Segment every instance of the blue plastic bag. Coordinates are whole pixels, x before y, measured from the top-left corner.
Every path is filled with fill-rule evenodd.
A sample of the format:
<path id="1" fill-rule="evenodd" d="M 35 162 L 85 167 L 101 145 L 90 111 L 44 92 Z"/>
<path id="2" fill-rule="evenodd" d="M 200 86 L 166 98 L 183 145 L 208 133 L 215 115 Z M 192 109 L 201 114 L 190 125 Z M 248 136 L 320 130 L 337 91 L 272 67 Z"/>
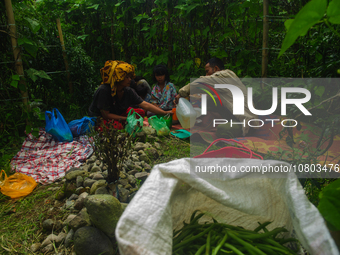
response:
<path id="1" fill-rule="evenodd" d="M 60 142 L 71 142 L 73 141 L 73 137 L 70 129 L 67 124 L 62 115 L 58 110 L 59 109 L 53 108 L 52 112 L 48 111 L 45 111 L 45 120 L 46 122 L 45 131 L 50 134 L 56 139 Z"/>
<path id="2" fill-rule="evenodd" d="M 83 117 L 82 119 L 74 120 L 68 123 L 68 127 L 69 127 L 71 131 L 73 136 L 76 137 L 85 134 L 90 131 L 90 127 L 94 127 L 95 125 L 96 117 Z"/>

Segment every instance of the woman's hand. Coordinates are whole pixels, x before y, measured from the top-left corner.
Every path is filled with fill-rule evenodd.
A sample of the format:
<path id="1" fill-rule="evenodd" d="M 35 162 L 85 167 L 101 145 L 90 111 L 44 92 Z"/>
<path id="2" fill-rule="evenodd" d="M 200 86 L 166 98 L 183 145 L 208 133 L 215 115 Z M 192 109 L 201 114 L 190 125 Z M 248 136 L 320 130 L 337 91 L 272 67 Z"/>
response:
<path id="1" fill-rule="evenodd" d="M 144 101 L 140 104 L 139 105 L 140 107 L 147 111 L 154 112 L 152 113 L 163 115 L 169 114 L 173 114 L 173 112 L 171 111 L 165 111 L 158 107 L 151 104 L 147 102 Z"/>

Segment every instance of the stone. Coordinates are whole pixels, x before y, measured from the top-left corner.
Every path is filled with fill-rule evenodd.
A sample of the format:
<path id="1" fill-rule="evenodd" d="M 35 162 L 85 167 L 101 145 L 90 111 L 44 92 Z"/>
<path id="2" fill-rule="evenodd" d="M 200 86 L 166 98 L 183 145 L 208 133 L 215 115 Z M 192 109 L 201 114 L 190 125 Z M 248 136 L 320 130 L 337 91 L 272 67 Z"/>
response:
<path id="1" fill-rule="evenodd" d="M 77 188 L 81 187 L 83 184 L 84 179 L 83 178 L 82 176 L 77 176 L 76 180 L 76 184 Z"/>
<path id="2" fill-rule="evenodd" d="M 121 203 L 115 197 L 111 195 L 100 194 L 96 195 L 88 196 L 85 201 L 85 205 L 91 221 L 93 224 L 95 226 L 106 234 L 110 239 L 114 238 L 115 230 L 116 225 L 122 213 Z"/>
<path id="3" fill-rule="evenodd" d="M 149 135 L 148 137 L 148 141 L 152 142 L 157 141 L 157 137 L 153 135 Z"/>
<path id="4" fill-rule="evenodd" d="M 145 132 L 143 131 L 137 133 L 136 134 L 135 138 L 139 140 L 137 141 L 144 142 L 146 141 L 146 137 L 147 137 Z"/>
<path id="5" fill-rule="evenodd" d="M 150 165 L 146 163 L 144 165 L 144 169 L 147 170 L 151 170 L 152 169 Z"/>
<path id="6" fill-rule="evenodd" d="M 134 170 L 132 170 L 127 173 L 130 175 L 134 175 L 140 171 Z"/>
<path id="7" fill-rule="evenodd" d="M 127 176 L 123 173 L 121 171 L 119 176 L 121 179 L 125 179 L 126 177 Z"/>
<path id="8" fill-rule="evenodd" d="M 71 221 L 78 215 L 70 214 L 67 218 L 63 223 L 63 225 L 64 227 L 69 225 L 70 221 Z"/>
<path id="9" fill-rule="evenodd" d="M 63 209 L 70 210 L 74 209 L 74 205 L 75 201 L 73 200 L 67 200 L 64 205 L 63 207 L 65 208 Z"/>
<path id="10" fill-rule="evenodd" d="M 108 171 L 106 170 L 102 172 L 103 177 L 106 179 L 108 176 Z"/>
<path id="11" fill-rule="evenodd" d="M 88 164 L 95 163 L 95 162 L 97 159 L 98 158 L 94 155 L 92 155 L 87 161 L 86 163 Z"/>
<path id="12" fill-rule="evenodd" d="M 122 179 L 118 180 L 118 183 L 124 186 L 126 186 L 128 184 L 128 180 L 126 179 Z"/>
<path id="13" fill-rule="evenodd" d="M 90 223 L 90 219 L 86 208 L 83 208 L 78 214 L 78 215 L 71 220 L 69 224 L 69 227 L 75 231 L 82 227 L 88 226 L 92 225 Z"/>
<path id="14" fill-rule="evenodd" d="M 145 144 L 141 142 L 138 142 L 135 144 L 134 151 L 144 150 L 146 148 Z"/>
<path id="15" fill-rule="evenodd" d="M 40 249 L 41 245 L 40 243 L 35 243 L 31 245 L 30 249 L 32 253 L 34 253 L 38 251 Z"/>
<path id="16" fill-rule="evenodd" d="M 106 187 L 104 185 L 103 187 L 99 187 L 95 192 L 95 194 L 109 194 L 109 193 Z"/>
<path id="17" fill-rule="evenodd" d="M 76 254 L 87 255 L 101 254 L 104 255 L 113 255 L 114 251 L 113 246 L 109 238 L 102 232 L 98 229 L 93 227 L 84 227 L 77 230 L 74 235 L 74 250 Z"/>
<path id="18" fill-rule="evenodd" d="M 47 245 L 40 251 L 43 252 L 44 254 L 52 251 L 53 251 L 54 248 L 52 243 Z"/>
<path id="19" fill-rule="evenodd" d="M 85 187 L 90 187 L 91 189 L 92 186 L 96 181 L 97 180 L 87 179 L 84 181 L 84 187 L 87 188 Z"/>
<path id="20" fill-rule="evenodd" d="M 49 234 L 51 235 L 48 235 L 44 241 L 42 242 L 41 247 L 44 247 L 50 244 L 56 240 L 57 238 L 57 236 L 53 234 Z"/>
<path id="21" fill-rule="evenodd" d="M 129 192 L 127 189 L 123 188 L 119 188 L 119 195 L 120 201 L 125 203 L 128 202 L 128 198 Z"/>
<path id="22" fill-rule="evenodd" d="M 134 162 L 139 162 L 140 160 L 138 156 L 134 155 L 133 154 L 132 159 Z"/>
<path id="23" fill-rule="evenodd" d="M 65 239 L 67 235 L 66 233 L 62 232 L 61 231 L 58 235 L 56 240 L 54 241 L 58 244 L 62 243 Z"/>
<path id="24" fill-rule="evenodd" d="M 154 159 L 158 159 L 159 157 L 158 151 L 154 148 L 149 148 L 145 151 Z"/>
<path id="25" fill-rule="evenodd" d="M 79 195 L 87 191 L 86 190 L 84 187 L 78 187 L 75 192 L 75 194 Z"/>
<path id="26" fill-rule="evenodd" d="M 146 154 L 143 154 L 139 156 L 139 159 L 140 161 L 151 162 L 149 158 Z"/>
<path id="27" fill-rule="evenodd" d="M 104 179 L 103 175 L 101 173 L 97 173 L 93 176 L 93 180 L 99 180 Z"/>
<path id="28" fill-rule="evenodd" d="M 60 189 L 60 187 L 51 187 L 46 190 L 48 191 L 55 191 Z"/>
<path id="29" fill-rule="evenodd" d="M 58 190 L 55 196 L 55 199 L 60 201 L 61 200 L 65 198 L 65 192 L 61 189 L 59 190 Z"/>
<path id="30" fill-rule="evenodd" d="M 128 203 L 121 203 L 122 209 L 124 211 L 128 205 Z"/>
<path id="31" fill-rule="evenodd" d="M 146 148 L 152 148 L 152 144 L 151 144 L 148 142 L 146 142 L 145 145 Z"/>
<path id="32" fill-rule="evenodd" d="M 161 145 L 157 142 L 155 142 L 154 145 L 155 148 L 160 150 L 161 149 Z"/>
<path id="33" fill-rule="evenodd" d="M 87 172 L 91 172 L 92 168 L 94 165 L 94 163 L 89 163 L 91 164 L 87 164 Z"/>
<path id="34" fill-rule="evenodd" d="M 76 194 L 72 194 L 68 199 L 69 201 L 73 200 L 77 200 L 79 196 Z"/>
<path id="35" fill-rule="evenodd" d="M 106 186 L 107 184 L 106 180 L 99 180 L 95 182 L 92 186 L 90 192 L 91 195 L 95 194 L 95 192 L 99 187 Z"/>
<path id="36" fill-rule="evenodd" d="M 77 188 L 75 183 L 71 182 L 73 183 L 66 182 L 64 186 L 64 190 L 65 194 L 66 197 L 70 197 L 74 192 L 75 194 L 76 188 Z"/>
<path id="37" fill-rule="evenodd" d="M 91 172 L 91 173 L 100 172 L 101 172 L 101 168 L 98 166 L 96 165 L 92 167 Z"/>
<path id="38" fill-rule="evenodd" d="M 149 174 L 146 172 L 139 172 L 141 173 L 137 173 L 135 174 L 135 178 L 136 178 L 140 180 L 145 181 L 145 180 L 148 176 Z"/>
<path id="39" fill-rule="evenodd" d="M 74 235 L 74 231 L 72 228 L 68 233 L 65 239 L 65 246 L 66 248 L 70 247 L 73 242 Z"/>
<path id="40" fill-rule="evenodd" d="M 131 189 L 133 187 L 129 184 L 123 187 L 126 189 Z"/>
<path id="41" fill-rule="evenodd" d="M 53 228 L 55 223 L 54 222 L 52 219 L 45 219 L 47 220 L 43 221 L 42 225 L 43 229 L 48 230 L 46 231 L 51 231 Z"/>
<path id="42" fill-rule="evenodd" d="M 134 185 L 136 182 L 136 180 L 134 176 L 130 175 L 129 175 L 127 179 L 130 184 Z"/>
<path id="43" fill-rule="evenodd" d="M 86 176 L 86 171 L 82 170 L 74 170 L 76 171 L 68 172 L 65 177 L 67 181 L 69 181 L 73 180 L 77 178 L 77 176 L 82 176 L 82 177 Z"/>
<path id="44" fill-rule="evenodd" d="M 135 170 L 140 171 L 142 171 L 143 168 L 141 166 L 137 165 L 135 165 Z M 135 162 L 138 163 L 140 162 Z"/>
<path id="45" fill-rule="evenodd" d="M 138 155 L 146 154 L 145 153 L 143 150 L 139 150 L 138 153 Z"/>
<path id="46" fill-rule="evenodd" d="M 86 197 L 89 195 L 87 192 L 83 192 L 78 198 L 75 202 L 74 204 L 74 208 L 77 210 L 81 210 L 83 208 Z"/>

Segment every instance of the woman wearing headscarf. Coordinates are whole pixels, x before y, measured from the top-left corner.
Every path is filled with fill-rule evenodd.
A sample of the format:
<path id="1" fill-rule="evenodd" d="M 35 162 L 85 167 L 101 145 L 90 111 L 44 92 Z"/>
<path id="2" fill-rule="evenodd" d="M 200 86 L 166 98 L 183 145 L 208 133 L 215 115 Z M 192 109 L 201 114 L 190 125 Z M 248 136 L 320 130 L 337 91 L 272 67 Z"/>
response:
<path id="1" fill-rule="evenodd" d="M 136 109 L 134 110 L 144 118 L 145 113 L 142 109 L 153 112 L 157 114 L 165 115 L 173 112 L 169 111 L 165 111 L 146 102 L 132 89 L 129 87 L 131 80 L 135 77 L 134 66 L 122 61 L 114 61 L 110 60 L 106 61 L 105 66 L 100 70 L 102 79 L 102 82 L 100 86 L 96 91 L 92 102 L 89 108 L 89 116 L 101 116 L 105 120 L 113 120 L 117 122 L 120 120 L 125 121 L 130 110 L 131 106 L 138 105 L 141 109 Z"/>

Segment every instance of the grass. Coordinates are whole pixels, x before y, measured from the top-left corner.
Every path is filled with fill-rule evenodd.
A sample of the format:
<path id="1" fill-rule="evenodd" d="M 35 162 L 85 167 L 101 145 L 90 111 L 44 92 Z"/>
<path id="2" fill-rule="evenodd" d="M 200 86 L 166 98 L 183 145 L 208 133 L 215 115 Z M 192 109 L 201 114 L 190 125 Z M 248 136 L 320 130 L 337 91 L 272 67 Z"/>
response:
<path id="1" fill-rule="evenodd" d="M 0 254 L 32 254 L 29 247 L 34 243 L 41 243 L 49 233 L 43 231 L 41 226 L 43 221 L 46 219 L 51 218 L 55 220 L 64 220 L 67 216 L 66 211 L 61 210 L 58 206 L 54 206 L 54 196 L 56 191 L 52 191 L 46 190 L 50 187 L 58 186 L 55 184 L 44 186 L 39 184 L 35 190 L 30 195 L 18 200 L 12 200 L 1 194 L 0 199 Z"/>

